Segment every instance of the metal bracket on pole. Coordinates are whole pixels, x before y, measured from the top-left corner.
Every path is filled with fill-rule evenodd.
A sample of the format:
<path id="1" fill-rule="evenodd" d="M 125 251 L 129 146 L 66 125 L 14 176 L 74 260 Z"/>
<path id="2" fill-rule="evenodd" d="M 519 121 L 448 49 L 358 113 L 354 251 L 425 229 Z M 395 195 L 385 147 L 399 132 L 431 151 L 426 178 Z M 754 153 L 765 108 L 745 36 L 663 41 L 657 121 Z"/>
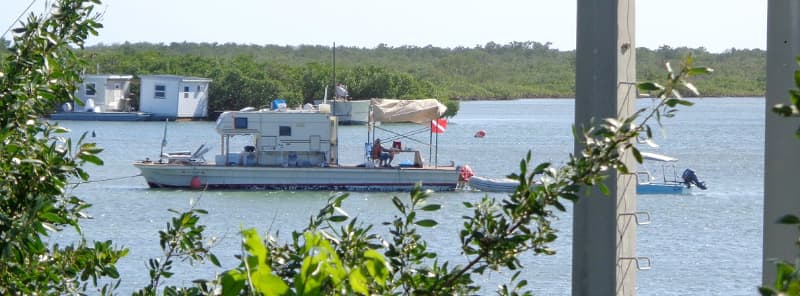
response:
<path id="1" fill-rule="evenodd" d="M 647 225 L 651 223 L 651 217 L 649 213 L 650 212 L 641 211 L 640 212 L 626 213 L 621 213 L 617 215 L 622 216 L 633 216 L 635 221 L 637 225 Z"/>
<path id="2" fill-rule="evenodd" d="M 636 266 L 637 270 L 649 270 L 652 268 L 651 261 L 649 257 L 621 257 L 617 260 L 621 261 L 626 260 L 630 260 L 635 261 Z"/>

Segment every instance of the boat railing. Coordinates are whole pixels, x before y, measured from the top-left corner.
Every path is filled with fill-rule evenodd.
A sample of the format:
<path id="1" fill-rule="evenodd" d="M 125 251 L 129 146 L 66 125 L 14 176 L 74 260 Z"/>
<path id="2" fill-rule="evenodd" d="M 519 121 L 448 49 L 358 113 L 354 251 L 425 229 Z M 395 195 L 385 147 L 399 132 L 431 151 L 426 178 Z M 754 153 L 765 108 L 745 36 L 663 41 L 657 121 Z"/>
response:
<path id="1" fill-rule="evenodd" d="M 646 184 L 651 183 L 654 179 L 654 178 L 650 173 L 649 171 L 638 171 L 636 173 L 639 185 L 640 184 Z"/>

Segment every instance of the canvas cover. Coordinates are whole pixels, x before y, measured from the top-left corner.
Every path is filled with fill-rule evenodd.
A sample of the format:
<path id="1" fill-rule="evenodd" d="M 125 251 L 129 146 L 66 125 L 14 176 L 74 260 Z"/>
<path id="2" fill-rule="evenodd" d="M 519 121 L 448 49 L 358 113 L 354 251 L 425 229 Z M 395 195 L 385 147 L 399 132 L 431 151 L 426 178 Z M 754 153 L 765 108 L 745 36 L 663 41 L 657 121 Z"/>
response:
<path id="1" fill-rule="evenodd" d="M 440 103 L 435 99 L 406 100 L 390 99 L 371 99 L 372 109 L 372 121 L 379 122 L 411 122 L 419 124 L 430 124 L 431 121 L 440 117 L 444 114 L 447 109 L 446 106 Z"/>

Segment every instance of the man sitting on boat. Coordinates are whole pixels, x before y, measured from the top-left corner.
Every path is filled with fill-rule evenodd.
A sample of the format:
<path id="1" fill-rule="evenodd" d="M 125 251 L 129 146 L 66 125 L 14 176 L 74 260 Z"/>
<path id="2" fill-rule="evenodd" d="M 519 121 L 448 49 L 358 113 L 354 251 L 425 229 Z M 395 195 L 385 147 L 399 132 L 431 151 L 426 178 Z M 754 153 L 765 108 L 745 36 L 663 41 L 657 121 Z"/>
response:
<path id="1" fill-rule="evenodd" d="M 379 160 L 379 166 L 390 167 L 393 157 L 396 152 L 394 149 L 388 149 L 382 146 L 380 139 L 376 139 L 373 146 L 372 152 L 372 156 L 373 160 Z"/>

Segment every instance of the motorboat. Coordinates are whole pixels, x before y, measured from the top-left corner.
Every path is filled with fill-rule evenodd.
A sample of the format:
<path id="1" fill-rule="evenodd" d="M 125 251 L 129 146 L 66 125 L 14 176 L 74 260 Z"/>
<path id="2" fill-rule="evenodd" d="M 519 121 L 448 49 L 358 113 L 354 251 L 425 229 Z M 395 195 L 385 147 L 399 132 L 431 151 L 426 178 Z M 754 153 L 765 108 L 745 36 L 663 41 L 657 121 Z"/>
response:
<path id="1" fill-rule="evenodd" d="M 678 159 L 673 157 L 649 152 L 640 152 L 644 161 L 639 171 L 637 171 L 637 194 L 685 194 L 689 193 L 693 186 L 705 191 L 707 188 L 705 182 L 699 180 L 694 170 L 687 168 L 678 176 L 676 164 Z M 652 169 L 648 168 L 648 163 L 659 163 L 661 169 L 659 173 L 660 178 L 654 176 Z"/>
<path id="2" fill-rule="evenodd" d="M 361 164 L 347 165 L 339 163 L 338 126 L 337 117 L 331 114 L 329 106 L 307 106 L 298 110 L 291 110 L 273 100 L 273 108 L 260 110 L 249 108 L 237 111 L 223 112 L 216 121 L 216 130 L 220 137 L 220 153 L 208 162 L 203 155 L 211 149 L 202 145 L 193 152 L 164 153 L 162 143 L 162 152 L 158 160 L 145 159 L 134 163 L 150 187 L 159 188 L 301 190 L 356 191 L 409 191 L 417 184 L 436 191 L 452 191 L 459 185 L 459 171 L 452 161 L 446 165 L 424 162 L 419 151 L 397 146 L 393 153 L 413 153 L 413 163 L 388 167 L 376 166 L 369 152 L 365 153 L 365 162 Z M 370 117 L 367 139 L 374 138 L 373 121 L 382 119 Z M 442 115 L 434 112 L 432 118 L 418 118 L 418 122 L 433 121 Z M 241 147 L 232 147 L 242 142 L 250 143 Z M 231 140 L 242 137 L 251 141 Z M 373 143 L 365 143 L 366 148 Z"/>
<path id="3" fill-rule="evenodd" d="M 636 190 L 637 194 L 688 194 L 694 186 L 702 190 L 707 190 L 706 182 L 700 181 L 694 170 L 687 168 L 678 176 L 676 164 L 678 159 L 673 157 L 649 152 L 641 152 L 644 162 L 640 170 L 637 171 L 637 185 Z M 467 179 L 468 186 L 473 189 L 488 192 L 511 192 L 515 191 L 519 182 L 515 180 L 506 178 L 491 178 L 476 176 L 472 176 Z M 659 163 L 661 168 L 660 172 L 658 172 L 659 178 L 655 176 L 648 167 L 648 163 Z"/>

